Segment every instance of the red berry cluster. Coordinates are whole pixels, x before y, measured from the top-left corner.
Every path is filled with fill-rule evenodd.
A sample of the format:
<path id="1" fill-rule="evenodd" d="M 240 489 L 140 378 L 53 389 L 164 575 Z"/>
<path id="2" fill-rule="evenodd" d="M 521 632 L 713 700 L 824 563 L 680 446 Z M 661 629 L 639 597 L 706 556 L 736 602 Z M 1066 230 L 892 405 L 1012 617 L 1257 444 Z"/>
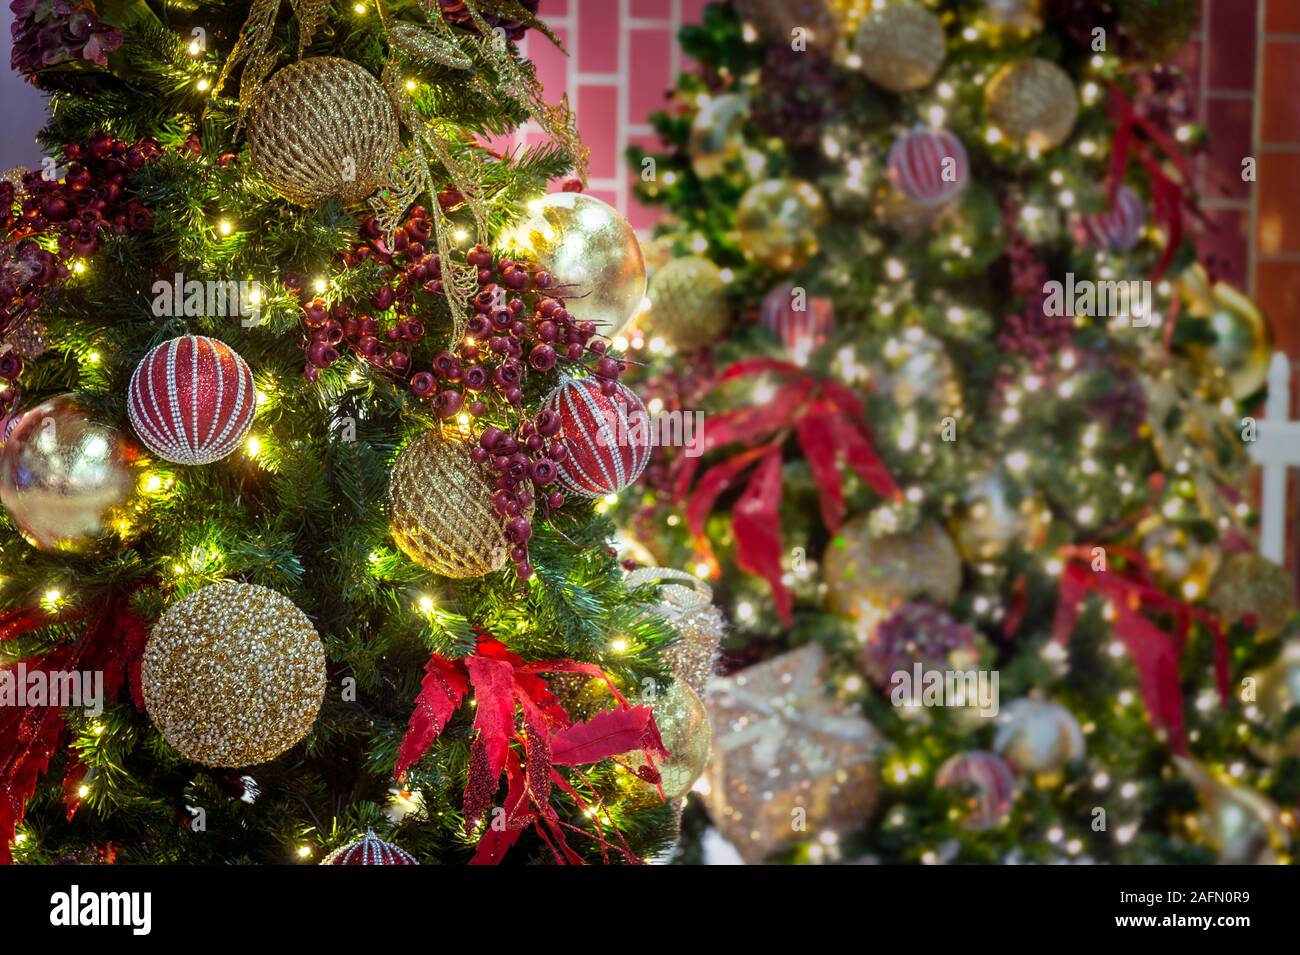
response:
<path id="1" fill-rule="evenodd" d="M 510 555 L 520 578 L 526 580 L 534 574 L 528 559 L 528 543 L 532 535 L 532 526 L 527 514 L 536 501 L 550 511 L 564 505 L 564 495 L 557 490 L 546 490 L 557 480 L 559 464 L 568 457 L 568 449 L 560 435 L 562 429 L 559 414 L 544 408 L 533 419 L 521 422 L 513 435 L 494 426 L 485 427 L 471 455 L 477 464 L 490 464 L 496 473 L 492 500 L 494 508 L 506 521 L 506 533 L 513 546 Z"/>
<path id="2" fill-rule="evenodd" d="M 11 181 L 0 182 L 0 336 L 32 314 L 69 275 L 68 262 L 73 258 L 94 255 L 103 236 L 147 232 L 152 228 L 153 214 L 130 192 L 127 174 L 162 152 L 159 143 L 150 137 L 131 144 L 100 132 L 85 143 L 65 145 L 63 153 L 68 165 L 62 179 L 46 179 L 40 171 L 23 174 L 21 193 Z M 9 352 L 0 363 L 0 377 L 14 379 L 21 371 L 21 359 Z M 56 247 L 53 252 L 36 243 L 37 237 L 56 237 Z"/>

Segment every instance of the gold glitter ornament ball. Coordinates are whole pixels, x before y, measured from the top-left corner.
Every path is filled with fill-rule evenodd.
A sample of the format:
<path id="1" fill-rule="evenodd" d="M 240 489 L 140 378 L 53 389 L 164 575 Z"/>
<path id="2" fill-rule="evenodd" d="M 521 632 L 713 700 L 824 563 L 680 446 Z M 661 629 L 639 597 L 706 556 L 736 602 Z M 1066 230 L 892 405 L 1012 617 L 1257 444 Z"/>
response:
<path id="1" fill-rule="evenodd" d="M 1024 59 L 1007 64 L 997 71 L 988 83 L 985 100 L 986 115 L 990 123 L 1009 139 L 1030 149 L 1041 150 L 1050 149 L 1063 143 L 1073 130 L 1078 114 L 1078 99 L 1072 79 L 1062 68 L 1049 61 L 1041 59 Z"/>
<path id="2" fill-rule="evenodd" d="M 683 797 L 703 774 L 711 752 L 711 731 L 707 710 L 699 695 L 679 678 L 652 702 L 655 721 L 670 758 L 657 763 L 665 798 L 670 801 Z M 634 761 L 628 764 L 635 770 L 638 762 Z"/>
<path id="3" fill-rule="evenodd" d="M 639 325 L 652 335 L 661 337 L 678 351 L 692 351 L 715 342 L 726 328 L 730 315 L 725 293 L 725 285 L 719 268 L 710 260 L 700 257 L 691 256 L 672 260 L 657 272 L 651 281 L 649 295 L 651 307 Z"/>
<path id="4" fill-rule="evenodd" d="M 334 57 L 312 57 L 295 62 L 276 73 L 259 92 L 249 118 L 247 134 L 252 160 L 262 178 L 286 200 L 306 207 L 334 198 L 347 205 L 372 195 L 389 173 L 399 138 L 397 119 L 388 96 L 380 82 L 356 62 Z"/>
<path id="5" fill-rule="evenodd" d="M 737 209 L 735 224 L 740 249 L 747 259 L 773 271 L 788 272 L 802 267 L 820 251 L 818 230 L 826 221 L 827 214 L 823 198 L 813 185 L 801 179 L 781 178 L 756 183 L 743 194 Z"/>
<path id="6" fill-rule="evenodd" d="M 550 194 L 530 205 L 530 217 L 510 235 L 508 242 L 534 259 L 540 268 L 550 273 L 555 293 L 564 299 L 566 309 L 580 321 L 593 321 L 599 334 L 613 336 L 623 329 L 637 312 L 646 294 L 646 270 L 641 247 L 629 222 L 617 210 L 597 198 L 573 191 Z"/>
<path id="7" fill-rule="evenodd" d="M 413 440 L 399 455 L 391 470 L 388 495 L 390 531 L 401 550 L 416 563 L 444 576 L 456 578 L 477 577 L 499 569 L 507 562 L 511 548 L 505 533 L 506 520 L 492 506 L 493 474 L 489 465 L 476 464 L 471 457 L 472 446 L 468 438 L 431 429 Z M 530 519 L 534 508 L 530 506 L 522 516 Z"/>
<path id="8" fill-rule="evenodd" d="M 885 611 L 905 601 L 924 596 L 940 606 L 952 603 L 961 591 L 962 563 L 952 539 L 938 524 L 930 523 L 912 532 L 872 537 L 865 514 L 849 520 L 828 546 L 822 561 L 828 590 L 828 604 L 834 612 L 850 617 Z"/>
<path id="9" fill-rule="evenodd" d="M 854 52 L 861 62 L 861 70 L 875 84 L 891 92 L 900 93 L 924 88 L 934 80 L 944 62 L 946 42 L 943 26 L 935 15 L 915 4 L 894 3 L 881 9 L 870 12 L 859 22 L 854 39 Z"/>
<path id="10" fill-rule="evenodd" d="M 720 645 L 725 632 L 725 621 L 720 611 L 712 602 L 712 590 L 704 581 L 684 571 L 666 568 L 642 567 L 631 572 L 626 580 L 629 587 L 638 587 L 652 583 L 660 583 L 659 592 L 661 603 L 654 609 L 678 631 L 680 640 L 664 650 L 663 655 L 676 679 L 685 682 L 698 694 L 702 695 L 714 674 Z"/>
<path id="11" fill-rule="evenodd" d="M 66 395 L 52 398 L 27 410 L 15 424 L 0 453 L 0 500 L 14 525 L 31 545 L 48 553 L 88 554 L 109 551 L 132 537 L 139 504 L 138 481 L 143 459 L 141 450 L 126 433 L 98 420 L 72 398 Z"/>
<path id="12" fill-rule="evenodd" d="M 1254 616 L 1258 637 L 1267 638 L 1281 631 L 1296 608 L 1295 594 L 1286 571 L 1268 558 L 1252 551 L 1228 556 L 1215 573 L 1210 583 L 1209 604 L 1228 623 L 1234 623 L 1250 615 Z"/>
<path id="13" fill-rule="evenodd" d="M 318 713 L 326 685 L 325 655 L 319 638 L 308 617 L 282 594 L 257 585 L 227 581 L 205 587 L 170 607 L 155 625 L 143 655 L 141 681 L 146 708 L 159 733 L 187 759 L 213 767 L 239 767 L 268 762 L 291 748 L 308 732 Z"/>

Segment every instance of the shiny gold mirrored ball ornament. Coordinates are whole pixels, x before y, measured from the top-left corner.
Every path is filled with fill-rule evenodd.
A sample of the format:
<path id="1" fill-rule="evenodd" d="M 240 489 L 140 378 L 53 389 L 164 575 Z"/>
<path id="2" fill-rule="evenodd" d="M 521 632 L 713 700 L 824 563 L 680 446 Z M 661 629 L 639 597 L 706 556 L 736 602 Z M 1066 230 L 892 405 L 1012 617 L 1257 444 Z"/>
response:
<path id="1" fill-rule="evenodd" d="M 503 567 L 512 548 L 505 534 L 506 519 L 492 507 L 493 473 L 489 465 L 476 463 L 471 458 L 472 444 L 467 436 L 430 429 L 410 442 L 399 454 L 390 473 L 388 497 L 389 527 L 399 548 L 415 562 L 441 575 L 457 578 L 477 577 Z M 522 516 L 531 518 L 532 506 Z"/>
<path id="2" fill-rule="evenodd" d="M 1046 540 L 1051 514 L 1046 504 L 1033 494 L 1018 495 L 1012 483 L 999 467 L 983 474 L 969 484 L 964 492 L 962 510 L 951 520 L 950 527 L 959 553 L 969 563 L 992 562 L 1000 560 L 1014 544 L 1029 552 L 1038 547 Z"/>
<path id="3" fill-rule="evenodd" d="M 1202 265 L 1195 264 L 1181 277 L 1180 284 L 1189 314 L 1205 321 L 1215 337 L 1213 344 L 1196 344 L 1189 346 L 1188 351 L 1199 374 L 1221 381 L 1226 392 L 1236 401 L 1243 401 L 1260 391 L 1267 382 L 1268 369 L 1274 350 L 1273 331 L 1265 316 L 1249 298 L 1224 281 L 1212 281 Z"/>
<path id="4" fill-rule="evenodd" d="M 743 128 L 749 114 L 748 99 L 741 94 L 725 93 L 711 97 L 702 105 L 692 121 L 689 144 L 692 167 L 697 176 L 708 179 L 722 175 L 730 164 L 739 158 L 744 145 Z"/>
<path id="5" fill-rule="evenodd" d="M 1026 59 L 1007 64 L 997 71 L 990 80 L 986 89 L 985 110 L 989 122 L 1011 141 L 1035 150 L 1048 150 L 1065 142 L 1074 128 L 1078 113 L 1078 98 L 1071 78 L 1062 68 L 1049 61 L 1041 59 Z"/>
<path id="6" fill-rule="evenodd" d="M 283 198 L 298 205 L 311 206 L 333 198 L 347 205 L 372 195 L 388 176 L 399 141 L 398 122 L 389 97 L 380 82 L 356 62 L 334 57 L 312 57 L 295 62 L 275 73 L 259 92 L 249 118 L 247 134 L 252 162 L 263 179 Z"/>
<path id="7" fill-rule="evenodd" d="M 881 9 L 875 9 L 865 15 L 858 24 L 852 47 L 861 64 L 860 69 L 875 84 L 892 92 L 899 93 L 921 89 L 929 85 L 939 72 L 945 57 L 946 41 L 943 26 L 936 16 L 919 5 L 893 3 Z"/>
<path id="8" fill-rule="evenodd" d="M 1143 521 L 1138 528 L 1140 551 L 1158 582 L 1170 592 L 1189 599 L 1195 599 L 1205 595 L 1221 560 L 1221 553 L 1215 543 L 1201 540 L 1185 528 L 1156 516 Z"/>
<path id="9" fill-rule="evenodd" d="M 285 596 L 258 585 L 227 581 L 204 587 L 168 608 L 153 629 L 142 659 L 141 682 L 146 709 L 161 735 L 187 759 L 213 767 L 238 767 L 268 762 L 293 747 L 307 732 L 317 716 L 327 682 L 323 646 L 308 617 Z"/>
<path id="10" fill-rule="evenodd" d="M 1195 759 L 1174 755 L 1173 760 L 1184 778 L 1196 789 L 1200 802 L 1195 831 L 1216 853 L 1217 863 L 1225 865 L 1251 865 L 1276 864 L 1288 845 L 1289 838 L 1278 808 L 1272 801 L 1254 789 L 1224 781 Z"/>
<path id="11" fill-rule="evenodd" d="M 962 389 L 956 366 L 942 341 L 914 326 L 900 336 L 887 341 L 883 352 L 884 366 L 882 388 L 901 409 L 910 409 L 920 402 L 934 402 L 943 412 L 952 413 L 960 410 L 962 403 Z"/>
<path id="12" fill-rule="evenodd" d="M 809 262 L 821 248 L 817 230 L 826 222 L 827 214 L 825 204 L 819 192 L 809 183 L 800 179 L 781 178 L 756 183 L 743 194 L 737 209 L 735 224 L 740 249 L 747 259 L 773 271 L 786 272 L 800 268 Z"/>
<path id="13" fill-rule="evenodd" d="M 914 531 L 873 537 L 864 514 L 849 520 L 827 547 L 822 564 L 828 591 L 828 604 L 834 612 L 850 617 L 881 614 L 905 601 L 924 596 L 936 604 L 951 604 L 961 591 L 962 563 L 952 539 L 938 524 L 928 523 Z"/>
<path id="14" fill-rule="evenodd" d="M 133 537 L 141 504 L 138 485 L 144 460 L 141 450 L 125 432 L 99 420 L 70 396 L 58 396 L 31 408 L 19 419 L 0 453 L 0 499 L 15 526 L 32 546 L 49 553 L 87 554 L 108 551 Z"/>
<path id="15" fill-rule="evenodd" d="M 617 210 L 597 198 L 573 191 L 550 194 L 529 205 L 530 216 L 509 235 L 509 243 L 529 256 L 551 276 L 554 292 L 564 300 L 566 309 L 580 321 L 593 321 L 599 334 L 613 336 L 623 329 L 637 312 L 646 293 L 646 270 L 641 247 L 630 224 Z"/>
<path id="16" fill-rule="evenodd" d="M 725 284 L 720 269 L 710 260 L 695 256 L 673 259 L 653 275 L 648 296 L 652 306 L 639 325 L 651 335 L 661 337 L 672 347 L 680 351 L 692 351 L 715 342 L 726 328 L 730 315 L 725 293 Z"/>

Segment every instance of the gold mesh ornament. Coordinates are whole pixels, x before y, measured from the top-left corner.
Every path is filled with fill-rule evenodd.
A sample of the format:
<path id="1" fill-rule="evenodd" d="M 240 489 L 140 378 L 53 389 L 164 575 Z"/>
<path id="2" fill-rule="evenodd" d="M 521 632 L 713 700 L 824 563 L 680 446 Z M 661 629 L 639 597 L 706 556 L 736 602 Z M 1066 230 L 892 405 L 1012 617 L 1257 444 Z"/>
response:
<path id="1" fill-rule="evenodd" d="M 714 342 L 726 328 L 730 315 L 725 295 L 725 285 L 720 271 L 714 263 L 701 257 L 691 256 L 670 261 L 654 275 L 649 291 L 651 309 L 642 321 L 642 326 L 650 329 L 651 333 L 663 337 L 674 349 L 692 351 Z"/>
<path id="2" fill-rule="evenodd" d="M 929 85 L 938 73 L 944 61 L 946 45 L 944 29 L 938 18 L 924 8 L 908 4 L 895 4 L 866 14 L 858 25 L 854 40 L 854 51 L 860 60 L 862 72 L 876 85 L 895 93 L 917 90 Z"/>
<path id="3" fill-rule="evenodd" d="M 389 98 L 380 82 L 357 63 L 334 57 L 314 57 L 294 63 L 275 74 L 259 92 L 250 116 L 247 134 L 253 163 L 263 178 L 286 200 L 306 207 L 333 197 L 346 204 L 366 198 L 383 182 L 390 169 L 398 140 L 398 124 Z"/>
<path id="4" fill-rule="evenodd" d="M 325 657 L 319 637 L 307 616 L 282 594 L 260 586 L 228 581 L 207 586 L 170 607 L 155 625 L 142 659 L 141 682 L 147 712 L 164 738 L 186 758 L 213 767 L 237 767 L 267 762 L 291 748 L 308 732 L 318 713 L 326 683 Z"/>
<path id="5" fill-rule="evenodd" d="M 391 471 L 388 496 L 390 529 L 399 547 L 409 558 L 440 575 L 457 578 L 477 577 L 499 569 L 507 562 L 511 546 L 504 533 L 505 519 L 496 513 L 491 502 L 493 474 L 489 466 L 473 463 L 469 439 L 432 430 L 416 438 L 399 455 Z M 531 519 L 532 507 L 521 516 Z"/>
<path id="6" fill-rule="evenodd" d="M 986 90 L 985 107 L 987 118 L 1006 138 L 1032 149 L 1045 150 L 1060 145 L 1069 137 L 1078 115 L 1078 100 L 1074 86 L 1068 74 L 1054 63 L 1040 59 L 1028 59 L 1006 64 L 991 79 Z"/>
<path id="7" fill-rule="evenodd" d="M 1294 611 L 1296 602 L 1290 579 L 1284 569 L 1260 554 L 1246 552 L 1228 556 L 1215 573 L 1210 584 L 1209 603 L 1226 622 L 1234 623 L 1249 615 L 1254 615 L 1259 636 L 1269 637 L 1281 631 Z"/>

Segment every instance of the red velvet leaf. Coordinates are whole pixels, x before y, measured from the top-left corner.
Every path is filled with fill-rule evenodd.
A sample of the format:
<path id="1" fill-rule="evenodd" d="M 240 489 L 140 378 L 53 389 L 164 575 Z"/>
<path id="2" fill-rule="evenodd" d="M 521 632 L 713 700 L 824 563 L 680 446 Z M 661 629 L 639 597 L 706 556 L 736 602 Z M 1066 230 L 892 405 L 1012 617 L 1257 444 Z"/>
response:
<path id="1" fill-rule="evenodd" d="M 506 754 L 515 731 L 515 684 L 513 663 L 476 653 L 465 660 L 475 696 L 475 714 L 474 727 L 478 734 L 477 740 L 482 742 L 487 761 L 486 768 L 492 781 L 497 780 L 504 768 Z"/>
<path id="2" fill-rule="evenodd" d="M 837 416 L 831 419 L 831 425 L 848 465 L 878 494 L 886 499 L 899 500 L 902 496 L 901 491 L 865 433 L 859 426 L 843 416 Z"/>
<path id="3" fill-rule="evenodd" d="M 502 817 L 495 817 L 482 836 L 470 865 L 495 865 L 500 863 L 511 846 L 517 841 L 523 830 L 536 819 L 527 802 L 524 775 L 515 759 L 507 760 L 507 772 L 508 788 Z"/>
<path id="4" fill-rule="evenodd" d="M 735 557 L 739 567 L 768 581 L 779 618 L 788 627 L 792 622 L 792 599 L 782 580 L 779 508 L 782 494 L 782 460 L 779 448 L 768 449 L 733 510 L 733 530 L 736 542 Z"/>
<path id="5" fill-rule="evenodd" d="M 836 431 L 831 419 L 839 412 L 824 402 L 817 402 L 798 420 L 796 432 L 798 440 L 820 493 L 819 502 L 823 523 L 832 532 L 838 531 L 844 519 L 845 504 L 839 467 L 841 458 L 836 439 Z"/>
<path id="6" fill-rule="evenodd" d="M 1114 633 L 1124 645 L 1138 673 L 1139 685 L 1152 724 L 1165 729 L 1171 749 L 1180 753 L 1186 752 L 1182 696 L 1178 663 L 1179 655 L 1172 638 L 1139 613 L 1119 604 L 1114 625 Z"/>
<path id="7" fill-rule="evenodd" d="M 711 565 L 717 565 L 705 531 L 705 522 L 718 497 L 727 491 L 746 469 L 769 453 L 772 448 L 764 447 L 741 452 L 728 460 L 712 467 L 702 477 L 687 501 L 686 510 L 687 525 L 697 545 Z"/>
<path id="8" fill-rule="evenodd" d="M 556 734 L 551 741 L 551 760 L 556 765 L 573 766 L 592 763 L 642 748 L 648 724 L 653 721 L 653 712 L 648 706 L 637 706 L 626 709 L 603 710 L 587 721 L 578 723 Z"/>
<path id="9" fill-rule="evenodd" d="M 408 729 L 398 749 L 394 777 L 400 779 L 428 750 L 460 705 L 468 686 L 466 674 L 460 666 L 434 653 L 425 667 L 426 674 L 408 722 Z"/>

